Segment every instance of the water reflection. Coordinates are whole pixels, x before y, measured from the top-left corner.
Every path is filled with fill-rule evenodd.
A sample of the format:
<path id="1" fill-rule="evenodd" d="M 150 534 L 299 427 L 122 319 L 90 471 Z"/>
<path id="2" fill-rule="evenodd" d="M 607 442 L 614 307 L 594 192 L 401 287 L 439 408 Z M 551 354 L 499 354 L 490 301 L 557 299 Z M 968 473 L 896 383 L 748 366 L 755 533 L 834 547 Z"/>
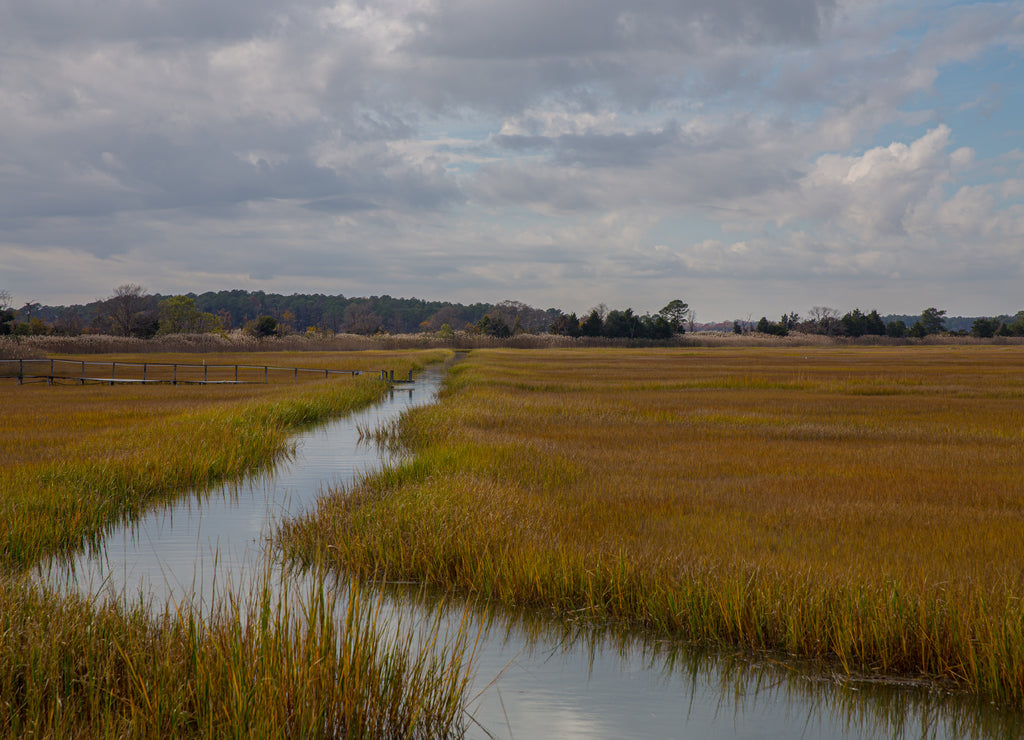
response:
<path id="1" fill-rule="evenodd" d="M 81 553 L 56 559 L 40 569 L 48 583 L 62 589 L 72 588 L 117 597 L 136 597 L 140 594 L 153 603 L 182 603 L 190 601 L 201 607 L 212 603 L 215 593 L 225 593 L 221 587 L 237 573 L 261 571 L 266 554 L 266 543 L 276 522 L 312 507 L 327 487 L 349 484 L 365 472 L 385 463 L 394 456 L 366 437 L 365 430 L 378 428 L 410 407 L 435 400 L 444 370 L 439 367 L 424 371 L 416 384 L 395 388 L 376 406 L 297 434 L 292 446 L 272 467 L 244 480 L 193 493 L 161 504 L 138 519 L 112 527 L 100 541 L 88 544 Z"/>
<path id="2" fill-rule="evenodd" d="M 854 680 L 777 656 L 714 651 L 607 626 L 598 626 L 537 613 L 515 613 L 491 606 L 470 606 L 469 632 L 479 636 L 474 657 L 474 688 L 471 693 L 469 738 L 805 738 L 809 740 L 832 738 L 1024 738 L 1024 718 L 1018 711 L 1002 710 L 964 695 L 913 682 Z M 466 603 L 416 586 L 377 583 L 394 611 L 419 624 L 440 618 L 452 636 L 466 618 Z M 343 592 L 346 583 L 340 580 L 335 587 Z"/>
<path id="3" fill-rule="evenodd" d="M 468 738 L 894 738 L 1021 737 L 1024 733 L 1020 713 L 1002 712 L 967 698 L 917 686 L 853 681 L 825 676 L 776 657 L 712 653 L 688 646 L 533 613 L 513 614 L 494 608 L 469 608 L 476 645 Z M 273 469 L 246 481 L 180 499 L 112 531 L 103 542 L 67 562 L 55 562 L 43 571 L 46 581 L 57 586 L 137 601 L 141 596 L 154 604 L 187 604 L 211 614 L 220 595 L 252 593 L 254 580 L 270 578 L 284 589 L 318 588 L 319 578 L 298 577 L 292 568 L 270 569 L 265 544 L 276 522 L 310 508 L 327 487 L 348 485 L 393 454 L 379 449 L 369 434 L 413 406 L 434 401 L 444 372 L 437 367 L 422 374 L 414 385 L 398 389 L 376 407 L 297 435 L 294 450 Z M 392 625 L 414 630 L 439 619 L 451 637 L 456 634 L 467 612 L 465 602 L 439 599 L 429 591 L 398 584 L 377 584 Z M 348 582 L 331 581 L 336 599 L 347 600 Z"/>

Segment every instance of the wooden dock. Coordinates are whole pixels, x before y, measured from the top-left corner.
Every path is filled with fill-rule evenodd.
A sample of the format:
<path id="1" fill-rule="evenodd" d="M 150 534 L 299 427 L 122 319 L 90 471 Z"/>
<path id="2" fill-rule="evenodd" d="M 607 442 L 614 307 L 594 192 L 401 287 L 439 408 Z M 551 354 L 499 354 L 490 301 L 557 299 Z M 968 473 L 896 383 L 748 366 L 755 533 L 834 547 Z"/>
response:
<path id="1" fill-rule="evenodd" d="M 54 359 L 0 359 L 0 377 L 16 378 L 19 384 L 44 382 L 50 385 L 61 383 L 118 385 L 123 384 L 217 385 L 279 382 L 290 380 L 298 381 L 300 375 L 322 375 L 325 379 L 335 376 L 357 376 L 366 372 L 361 370 L 339 370 L 277 366 L 196 364 L 74 360 Z M 411 370 L 407 379 L 396 379 L 394 370 L 375 370 L 370 372 L 379 374 L 380 379 L 391 384 L 413 382 Z"/>

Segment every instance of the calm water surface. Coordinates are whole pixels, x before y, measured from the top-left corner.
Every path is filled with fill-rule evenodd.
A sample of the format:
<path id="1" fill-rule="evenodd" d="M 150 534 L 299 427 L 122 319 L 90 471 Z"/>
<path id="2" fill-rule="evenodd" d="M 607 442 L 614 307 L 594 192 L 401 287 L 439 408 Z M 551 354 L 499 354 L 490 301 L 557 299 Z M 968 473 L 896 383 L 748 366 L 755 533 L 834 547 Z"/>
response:
<path id="1" fill-rule="evenodd" d="M 566 625 L 528 616 L 508 619 L 481 615 L 483 638 L 476 652 L 470 738 L 890 738 L 1022 737 L 1021 717 L 919 689 L 826 680 L 766 662 L 697 653 L 655 643 L 568 633 Z M 192 602 L 205 605 L 266 568 L 266 539 L 277 521 L 309 509 L 329 486 L 349 484 L 362 473 L 382 465 L 388 457 L 359 432 L 376 429 L 409 408 L 434 401 L 444 370 L 430 367 L 412 386 L 396 388 L 383 402 L 369 409 L 297 435 L 294 453 L 264 476 L 177 501 L 111 533 L 101 546 L 67 564 L 50 566 L 46 574 L 51 583 L 136 600 L 142 595 L 156 604 Z M 393 609 L 406 610 L 403 624 L 429 618 L 426 614 L 408 616 L 409 599 L 395 598 Z M 457 607 L 448 618 L 457 623 L 463 612 Z"/>

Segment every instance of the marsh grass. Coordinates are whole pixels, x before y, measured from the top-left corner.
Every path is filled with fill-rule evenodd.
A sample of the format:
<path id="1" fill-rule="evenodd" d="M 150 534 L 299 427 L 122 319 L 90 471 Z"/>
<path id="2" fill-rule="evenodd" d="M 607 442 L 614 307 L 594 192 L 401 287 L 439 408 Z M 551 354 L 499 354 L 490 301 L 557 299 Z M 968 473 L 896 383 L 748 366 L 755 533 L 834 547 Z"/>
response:
<path id="1" fill-rule="evenodd" d="M 408 413 L 396 433 L 416 451 L 415 459 L 370 477 L 361 487 L 333 497 L 283 533 L 290 552 L 363 574 L 439 584 L 518 608 L 542 608 L 697 642 L 797 656 L 842 674 L 863 677 L 912 677 L 1019 708 L 1024 705 L 1024 430 L 1024 352 L 1018 347 L 926 347 L 476 352 L 453 370 L 442 404 Z"/>
<path id="2" fill-rule="evenodd" d="M 267 468 L 289 449 L 288 435 L 305 426 L 371 403 L 386 391 L 386 385 L 370 375 L 245 386 L 23 386 L 0 383 L 0 538 L 0 737 L 88 737 L 440 737 L 461 735 L 469 657 L 465 631 L 442 632 L 436 624 L 405 630 L 383 622 L 380 602 L 355 583 L 341 599 L 322 577 L 314 577 L 311 588 L 296 592 L 288 580 L 272 584 L 269 571 L 252 585 L 224 593 L 203 614 L 190 604 L 155 606 L 127 594 L 105 601 L 47 590 L 20 572 L 48 557 L 68 556 L 111 526 L 173 496 Z M 297 366 L 360 370 L 381 363 L 402 373 L 451 354 L 437 352 L 302 355 L 292 359 Z M 149 361 L 195 362 L 195 357 L 159 355 Z M 218 361 L 252 363 L 255 359 L 242 354 Z"/>
<path id="3" fill-rule="evenodd" d="M 142 603 L 92 603 L 80 597 L 55 595 L 23 581 L 0 580 L 0 737 L 240 737 L 283 738 L 306 737 L 431 738 L 463 734 L 463 697 L 471 646 L 464 629 L 448 635 L 435 624 L 383 629 L 381 623 L 382 601 L 356 582 L 339 604 L 324 578 L 314 578 L 308 589 L 288 595 L 265 579 L 238 597 L 220 601 L 205 615 L 186 605 L 159 610 Z"/>
<path id="4" fill-rule="evenodd" d="M 151 354 L 182 353 L 225 354 L 234 353 L 257 354 L 291 352 L 338 352 L 422 349 L 442 346 L 441 342 L 432 342 L 429 336 L 403 335 L 383 337 L 343 334 L 327 337 L 312 337 L 303 335 L 257 338 L 237 331 L 229 334 L 184 334 L 164 335 L 147 339 L 102 335 L 20 337 L 15 341 L 6 341 L 0 337 L 0 356 L 23 357 L 27 351 L 37 356 L 60 354 Z"/>
<path id="5" fill-rule="evenodd" d="M 785 337 L 754 333 L 741 334 L 719 331 L 689 333 L 658 341 L 599 337 L 574 337 L 546 334 L 516 334 L 507 338 L 499 338 L 468 331 L 456 331 L 450 337 L 428 332 L 409 334 L 385 334 L 369 336 L 352 334 L 316 335 L 295 334 L 279 337 L 256 338 L 238 330 L 225 334 L 176 334 L 144 339 L 103 335 L 0 337 L 0 358 L 39 358 L 59 354 L 89 355 L 94 354 L 213 353 L 218 354 L 245 353 L 249 355 L 297 352 L 303 353 L 440 349 L 463 350 L 491 348 L 543 349 L 566 348 L 632 348 L 646 346 L 703 347 L 770 347 L 775 348 L 855 346 L 1023 346 L 1024 337 L 1001 337 L 982 339 L 966 336 L 931 335 L 922 339 L 864 336 L 855 338 L 793 333 Z"/>
<path id="6" fill-rule="evenodd" d="M 387 386 L 370 376 L 333 376 L 329 379 L 300 375 L 297 383 L 289 375 L 277 383 L 237 386 L 68 386 L 18 385 L 13 381 L 0 382 L 0 402 L 4 422 L 0 430 L 0 570 L 17 570 L 52 554 L 71 552 L 100 536 L 108 527 L 133 517 L 157 501 L 190 490 L 203 490 L 218 482 L 250 474 L 268 466 L 288 448 L 289 434 L 307 425 L 366 406 L 385 392 Z M 446 355 L 443 351 L 414 353 L 284 354 L 274 358 L 278 364 L 343 370 L 391 367 L 403 373 Z M 199 363 L 195 356 L 174 354 L 133 357 L 132 361 Z M 253 364 L 252 355 L 217 356 L 219 364 Z M 104 361 L 124 360 L 124 356 L 109 355 Z"/>
<path id="7" fill-rule="evenodd" d="M 473 615 L 480 627 L 480 642 L 501 641 L 516 647 L 517 660 L 550 660 L 560 652 L 589 661 L 589 670 L 598 676 L 610 659 L 619 658 L 623 670 L 633 674 L 640 668 L 672 687 L 693 706 L 711 707 L 724 722 L 730 715 L 738 718 L 766 707 L 782 707 L 806 729 L 827 721 L 845 729 L 848 736 L 867 738 L 1018 738 L 1024 731 L 1024 715 L 1010 707 L 995 708 L 987 701 L 953 692 L 922 678 L 862 676 L 823 671 L 820 663 L 764 651 L 739 650 L 716 645 L 652 637 L 649 631 L 628 627 L 620 623 L 611 628 L 576 614 L 561 617 L 548 611 L 507 608 L 493 602 L 477 608 Z M 472 715 L 475 703 L 471 700 L 466 710 Z"/>

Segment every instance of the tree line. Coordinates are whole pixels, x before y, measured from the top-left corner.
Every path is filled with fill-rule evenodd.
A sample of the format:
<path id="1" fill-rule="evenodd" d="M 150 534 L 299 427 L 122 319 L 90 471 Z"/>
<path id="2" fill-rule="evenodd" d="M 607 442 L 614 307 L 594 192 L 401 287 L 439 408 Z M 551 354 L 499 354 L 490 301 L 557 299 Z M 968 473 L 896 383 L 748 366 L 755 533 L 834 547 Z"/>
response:
<path id="1" fill-rule="evenodd" d="M 301 333 L 312 335 L 438 332 L 442 334 L 463 331 L 502 338 L 522 333 L 548 333 L 579 337 L 620 337 L 638 339 L 665 339 L 685 331 L 685 322 L 693 316 L 686 302 L 675 299 L 657 314 L 636 315 L 631 308 L 609 310 L 603 303 L 581 318 L 554 308 L 539 309 L 518 301 L 507 300 L 494 304 L 468 304 L 375 296 L 368 298 L 299 294 L 288 296 L 238 290 L 167 296 L 152 294 L 136 283 L 118 286 L 110 296 L 83 306 L 53 307 L 30 302 L 17 311 L 10 305 L 9 294 L 4 292 L 4 313 L 0 314 L 0 334 L 74 334 L 93 333 L 145 338 L 164 334 L 226 332 L 239 329 L 257 337 Z"/>
<path id="2" fill-rule="evenodd" d="M 495 306 L 483 303 L 465 305 L 451 302 L 396 298 L 387 295 L 352 299 L 342 295 L 304 294 L 286 295 L 238 290 L 167 296 L 151 293 L 138 284 L 126 284 L 117 287 L 110 296 L 83 305 L 47 306 L 32 301 L 17 309 L 10 304 L 10 293 L 0 292 L 0 334 L 51 334 L 73 335 L 93 333 L 146 338 L 160 334 L 244 331 L 260 336 L 272 334 L 403 333 L 438 330 L 445 323 L 460 329 L 476 322 Z"/>
<path id="3" fill-rule="evenodd" d="M 370 334 L 431 332 L 444 335 L 462 331 L 502 338 L 522 333 L 643 340 L 664 340 L 695 329 L 695 313 L 683 299 L 674 299 L 656 313 L 636 314 L 632 308 L 612 309 L 601 303 L 583 316 L 553 308 L 539 309 L 518 301 L 468 304 L 377 296 L 359 298 L 318 294 L 287 295 L 239 290 L 166 296 L 150 293 L 137 283 L 118 286 L 111 295 L 84 305 L 48 306 L 30 301 L 16 309 L 9 291 L 0 290 L 0 335 L 78 334 L 92 333 L 145 338 L 163 334 L 227 332 L 240 330 L 258 337 L 293 334 L 324 336 L 340 333 Z M 762 316 L 758 322 L 735 320 L 731 328 L 736 333 L 756 332 L 783 337 L 793 332 L 841 337 L 884 336 L 898 338 L 950 333 L 979 337 L 1024 336 L 1024 310 L 1012 316 L 981 317 L 970 320 L 969 328 L 949 329 L 945 310 L 929 307 L 916 317 L 880 315 L 876 308 L 864 313 L 859 307 L 842 315 L 830 307 L 814 306 L 804 318 L 794 312 L 782 315 L 777 322 Z"/>
<path id="4" fill-rule="evenodd" d="M 770 321 L 764 316 L 755 324 L 738 320 L 733 322 L 733 331 L 738 334 L 753 331 L 772 335 L 785 336 L 792 332 L 840 337 L 885 336 L 896 338 L 921 338 L 932 335 L 947 334 L 982 338 L 1024 336 L 1024 310 L 1012 316 L 979 317 L 972 319 L 969 329 L 950 329 L 947 325 L 946 311 L 931 307 L 927 308 L 908 325 L 906 317 L 892 317 L 884 318 L 874 309 L 865 314 L 858 307 L 841 316 L 837 310 L 826 307 L 813 307 L 807 318 L 802 318 L 796 313 L 785 314 L 777 321 Z"/>

